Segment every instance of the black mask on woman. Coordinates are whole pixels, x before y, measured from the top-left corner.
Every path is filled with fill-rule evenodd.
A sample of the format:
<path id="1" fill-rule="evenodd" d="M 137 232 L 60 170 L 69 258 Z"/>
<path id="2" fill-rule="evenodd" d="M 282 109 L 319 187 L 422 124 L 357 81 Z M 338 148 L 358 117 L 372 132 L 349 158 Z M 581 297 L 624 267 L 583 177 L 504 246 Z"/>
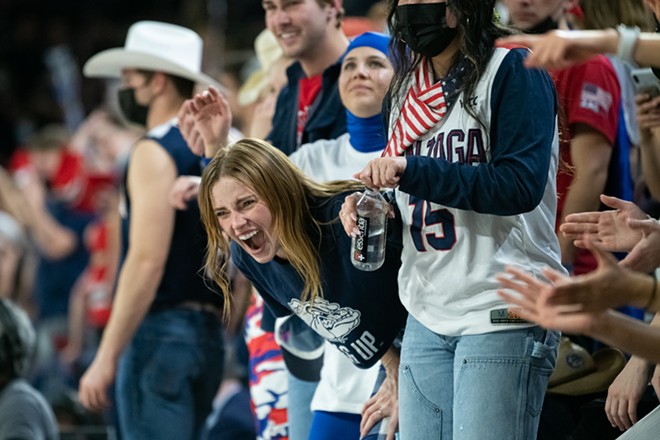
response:
<path id="1" fill-rule="evenodd" d="M 146 126 L 149 107 L 137 103 L 135 96 L 135 88 L 123 88 L 118 91 L 118 101 L 120 109 L 123 115 L 127 120 L 142 126 Z"/>
<path id="2" fill-rule="evenodd" d="M 423 56 L 431 58 L 443 52 L 455 38 L 458 32 L 457 28 L 451 28 L 447 27 L 446 18 L 447 3 L 432 3 L 428 4 L 410 4 L 397 6 L 396 10 L 397 30 L 410 49 Z"/>

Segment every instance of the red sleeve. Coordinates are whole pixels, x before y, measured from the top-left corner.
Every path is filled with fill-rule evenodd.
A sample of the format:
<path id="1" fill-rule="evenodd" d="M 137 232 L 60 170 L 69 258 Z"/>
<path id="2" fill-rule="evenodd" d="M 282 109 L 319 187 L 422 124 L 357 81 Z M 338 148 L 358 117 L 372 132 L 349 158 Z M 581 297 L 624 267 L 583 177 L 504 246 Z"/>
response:
<path id="1" fill-rule="evenodd" d="M 620 87 L 616 73 L 608 59 L 603 56 L 597 56 L 584 63 L 564 70 L 558 75 L 557 88 L 562 104 L 566 122 L 571 129 L 577 124 L 584 124 L 603 134 L 611 144 L 614 144 L 617 132 L 621 94 Z"/>

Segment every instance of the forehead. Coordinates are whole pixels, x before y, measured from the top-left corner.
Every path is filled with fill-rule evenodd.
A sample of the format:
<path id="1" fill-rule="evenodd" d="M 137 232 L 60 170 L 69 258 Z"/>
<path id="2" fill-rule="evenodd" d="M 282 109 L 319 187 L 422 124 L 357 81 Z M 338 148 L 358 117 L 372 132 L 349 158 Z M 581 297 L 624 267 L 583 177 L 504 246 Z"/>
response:
<path id="1" fill-rule="evenodd" d="M 362 46 L 360 47 L 356 47 L 346 54 L 344 61 L 351 58 L 355 59 L 356 58 L 364 58 L 373 57 L 386 58 L 385 54 L 379 50 L 372 47 L 366 46 Z"/>
<path id="2" fill-rule="evenodd" d="M 232 177 L 222 177 L 213 185 L 212 190 L 213 198 L 215 202 L 227 203 L 230 204 L 239 198 L 251 195 L 256 195 L 256 192 L 251 187 L 237 179 Z"/>
<path id="3" fill-rule="evenodd" d="M 129 68 L 125 68 L 121 70 L 121 79 L 125 82 L 129 82 L 135 79 L 144 76 L 137 69 Z"/>

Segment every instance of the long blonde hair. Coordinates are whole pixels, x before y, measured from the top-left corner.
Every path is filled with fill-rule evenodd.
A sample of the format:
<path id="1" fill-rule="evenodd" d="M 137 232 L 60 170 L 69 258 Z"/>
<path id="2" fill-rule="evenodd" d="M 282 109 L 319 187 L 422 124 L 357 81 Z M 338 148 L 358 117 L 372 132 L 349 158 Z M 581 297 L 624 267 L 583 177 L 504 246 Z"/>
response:
<path id="1" fill-rule="evenodd" d="M 225 312 L 229 311 L 230 297 L 230 287 L 226 269 L 229 256 L 229 240 L 220 227 L 215 215 L 212 200 L 212 189 L 222 177 L 233 178 L 252 189 L 271 212 L 274 230 L 277 234 L 281 248 L 285 251 L 290 263 L 302 278 L 305 286 L 300 299 L 314 301 L 322 292 L 317 245 L 307 232 L 311 226 L 320 233 L 321 223 L 312 216 L 310 208 L 340 193 L 351 190 L 360 190 L 365 187 L 357 181 L 336 181 L 320 184 L 313 181 L 303 174 L 289 159 L 286 155 L 266 142 L 251 137 L 239 141 L 218 152 L 203 173 L 199 194 L 199 204 L 202 220 L 208 235 L 208 243 L 205 266 L 207 272 L 218 285 L 225 300 Z"/>

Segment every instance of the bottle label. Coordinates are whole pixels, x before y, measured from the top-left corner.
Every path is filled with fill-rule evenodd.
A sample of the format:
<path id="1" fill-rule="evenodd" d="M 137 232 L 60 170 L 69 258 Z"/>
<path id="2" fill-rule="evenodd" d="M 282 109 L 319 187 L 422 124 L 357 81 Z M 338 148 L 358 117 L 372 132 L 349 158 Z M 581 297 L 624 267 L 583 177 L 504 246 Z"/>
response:
<path id="1" fill-rule="evenodd" d="M 355 247 L 353 251 L 353 260 L 360 262 L 367 262 L 367 249 L 369 229 L 369 218 L 358 216 L 357 221 L 357 227 L 360 233 L 355 240 Z"/>

